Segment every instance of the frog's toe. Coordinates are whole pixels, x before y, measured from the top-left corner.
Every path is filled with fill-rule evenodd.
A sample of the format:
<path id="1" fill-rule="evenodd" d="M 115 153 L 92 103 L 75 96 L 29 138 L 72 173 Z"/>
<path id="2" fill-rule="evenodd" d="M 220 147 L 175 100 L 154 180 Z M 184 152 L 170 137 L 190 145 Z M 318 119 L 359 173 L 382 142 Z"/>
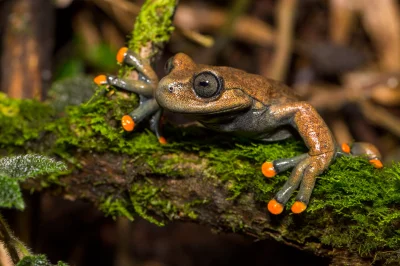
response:
<path id="1" fill-rule="evenodd" d="M 374 167 L 378 169 L 383 168 L 383 162 L 382 164 L 381 160 L 377 159 L 372 159 L 368 161 L 370 162 L 369 163 L 373 165 Z"/>
<path id="2" fill-rule="evenodd" d="M 350 154 L 351 150 L 350 146 L 346 143 L 342 143 L 341 148 L 344 153 L 349 154 Z"/>
<path id="3" fill-rule="evenodd" d="M 293 213 L 297 214 L 301 213 L 307 208 L 307 204 L 303 203 L 305 202 L 300 201 L 296 201 L 292 206 L 291 209 Z"/>
<path id="4" fill-rule="evenodd" d="M 98 85 L 104 85 L 108 84 L 107 77 L 106 75 L 100 75 L 96 76 L 93 80 L 95 84 L 96 83 Z"/>
<path id="5" fill-rule="evenodd" d="M 280 203 L 275 199 L 271 199 L 273 200 L 270 200 L 267 207 L 269 212 L 275 215 L 281 214 L 284 208 L 284 205 Z"/>
<path id="6" fill-rule="evenodd" d="M 126 55 L 128 51 L 128 48 L 126 47 L 122 47 L 122 49 L 121 47 L 117 53 L 116 58 L 116 59 L 118 63 L 122 64 L 124 61 Z"/>
<path id="7" fill-rule="evenodd" d="M 264 164 L 263 162 L 261 169 L 262 167 L 262 172 L 265 177 L 270 178 L 274 177 L 277 173 L 274 166 L 273 162 L 265 162 Z"/>
<path id="8" fill-rule="evenodd" d="M 135 122 L 134 121 L 130 115 L 124 115 L 121 120 L 122 127 L 123 127 L 125 131 L 133 131 L 135 126 Z"/>
<path id="9" fill-rule="evenodd" d="M 160 144 L 165 145 L 163 144 L 167 144 L 167 140 L 162 136 L 161 135 L 158 139 Z"/>

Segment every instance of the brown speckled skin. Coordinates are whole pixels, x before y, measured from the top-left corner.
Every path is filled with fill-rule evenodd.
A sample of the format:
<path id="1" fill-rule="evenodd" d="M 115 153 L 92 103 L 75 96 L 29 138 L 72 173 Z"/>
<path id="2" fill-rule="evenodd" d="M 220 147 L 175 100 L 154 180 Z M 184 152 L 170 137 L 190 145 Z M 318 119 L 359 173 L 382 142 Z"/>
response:
<path id="1" fill-rule="evenodd" d="M 111 76 L 107 76 L 105 81 L 99 79 L 102 84 L 107 84 L 140 94 L 141 98 L 140 106 L 129 114 L 135 124 L 139 123 L 145 117 L 152 116 L 152 125 L 157 136 L 162 139 L 159 127 L 159 120 L 162 112 L 161 107 L 170 111 L 184 114 L 199 121 L 207 127 L 212 129 L 266 141 L 275 141 L 285 139 L 292 136 L 293 129 L 297 131 L 309 149 L 308 153 L 291 158 L 278 159 L 271 163 L 266 163 L 268 168 L 266 176 L 294 168 L 287 181 L 270 202 L 273 207 L 270 211 L 275 214 L 279 214 L 295 190 L 300 187 L 295 203 L 291 210 L 297 213 L 304 211 L 309 201 L 317 176 L 327 168 L 337 156 L 346 155 L 349 149 L 342 150 L 337 146 L 331 133 L 324 121 L 310 104 L 298 100 L 288 87 L 278 82 L 233 68 L 202 65 L 195 64 L 190 57 L 181 53 L 174 56 L 167 64 L 169 73 L 159 81 L 149 62 L 142 60 L 135 54 L 128 50 L 124 55 L 123 63 L 134 67 L 139 71 L 140 81 L 132 81 Z M 196 92 L 194 84 L 197 77 L 206 73 L 210 74 L 213 78 L 206 81 L 215 81 L 221 86 L 203 85 L 199 87 L 220 88 L 206 97 Z M 363 143 L 355 143 L 349 154 L 358 155 L 365 154 L 370 159 L 380 159 L 379 151 L 371 144 Z"/>

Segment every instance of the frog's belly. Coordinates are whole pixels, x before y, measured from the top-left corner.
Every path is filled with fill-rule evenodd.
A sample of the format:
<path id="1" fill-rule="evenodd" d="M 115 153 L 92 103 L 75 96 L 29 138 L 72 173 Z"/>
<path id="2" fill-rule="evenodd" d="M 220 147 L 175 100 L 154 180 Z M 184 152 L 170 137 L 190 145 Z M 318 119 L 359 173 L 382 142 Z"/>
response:
<path id="1" fill-rule="evenodd" d="M 219 131 L 224 132 L 232 133 L 232 134 L 246 137 L 250 138 L 268 140 L 278 140 L 287 138 L 291 136 L 290 130 L 286 128 L 282 128 L 282 121 L 277 121 L 269 115 L 268 110 L 264 109 L 265 110 L 250 110 L 245 113 L 232 117 L 222 117 L 211 120 L 206 121 L 200 120 L 201 123 L 208 128 Z"/>

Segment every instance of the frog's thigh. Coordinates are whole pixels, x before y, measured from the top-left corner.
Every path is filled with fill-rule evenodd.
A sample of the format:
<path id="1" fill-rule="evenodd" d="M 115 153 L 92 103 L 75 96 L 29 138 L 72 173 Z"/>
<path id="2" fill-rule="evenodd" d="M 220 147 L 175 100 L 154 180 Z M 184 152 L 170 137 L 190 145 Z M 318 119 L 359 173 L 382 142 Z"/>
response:
<path id="1" fill-rule="evenodd" d="M 269 116 L 277 125 L 292 125 L 300 134 L 309 150 L 309 155 L 317 155 L 335 150 L 335 142 L 329 129 L 316 110 L 309 104 L 305 102 L 294 102 L 294 103 L 278 104 L 270 107 Z"/>

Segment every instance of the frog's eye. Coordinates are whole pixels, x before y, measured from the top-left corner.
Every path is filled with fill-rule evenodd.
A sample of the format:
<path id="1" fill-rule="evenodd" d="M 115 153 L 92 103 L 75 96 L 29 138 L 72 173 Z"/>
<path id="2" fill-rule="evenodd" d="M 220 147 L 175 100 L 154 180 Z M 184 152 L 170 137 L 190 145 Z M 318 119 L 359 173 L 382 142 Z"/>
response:
<path id="1" fill-rule="evenodd" d="M 171 72 L 174 67 L 173 62 L 173 57 L 172 57 L 168 59 L 164 67 L 165 72 L 167 75 Z"/>
<path id="2" fill-rule="evenodd" d="M 196 94 L 200 97 L 204 98 L 208 98 L 212 97 L 216 95 L 221 91 L 222 87 L 222 80 L 219 79 L 214 73 L 210 72 L 203 72 L 195 76 L 193 83 L 193 87 Z"/>

